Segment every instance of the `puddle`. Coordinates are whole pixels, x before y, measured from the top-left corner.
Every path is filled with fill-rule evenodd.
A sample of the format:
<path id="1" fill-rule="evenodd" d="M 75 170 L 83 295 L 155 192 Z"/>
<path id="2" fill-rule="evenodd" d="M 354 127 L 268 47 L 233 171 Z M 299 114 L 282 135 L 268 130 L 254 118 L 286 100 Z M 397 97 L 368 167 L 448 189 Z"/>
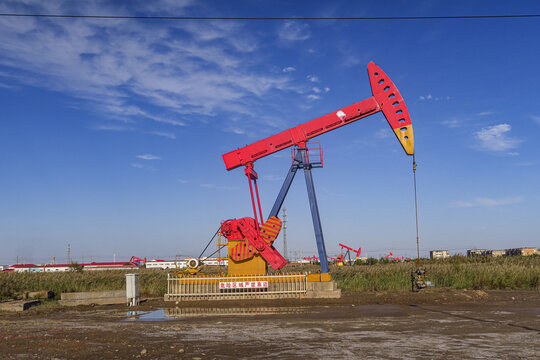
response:
<path id="1" fill-rule="evenodd" d="M 165 314 L 164 309 L 158 309 L 160 310 L 150 311 L 128 311 L 127 314 L 127 318 L 123 320 L 125 321 L 158 321 L 167 320 L 167 316 Z"/>
<path id="2" fill-rule="evenodd" d="M 219 316 L 252 316 L 263 315 L 307 313 L 308 309 L 305 307 L 253 307 L 243 308 L 237 307 L 239 308 L 170 308 L 164 309 L 167 316 L 175 318 L 190 317 Z"/>
<path id="3" fill-rule="evenodd" d="M 286 314 L 291 314 L 308 313 L 308 308 L 304 307 L 259 307 L 237 308 L 180 308 L 163 308 L 153 311 L 127 311 L 127 317 L 122 321 L 157 321 L 176 320 L 185 318 L 202 317 L 227 316 L 254 316 L 263 315 Z"/>
<path id="4" fill-rule="evenodd" d="M 242 317 L 287 314 L 306 314 L 319 312 L 323 309 L 321 307 L 298 307 L 233 307 L 229 308 L 217 307 L 186 307 L 164 308 L 153 311 L 129 311 L 126 313 L 127 317 L 122 321 L 156 321 L 179 320 L 189 318 L 218 317 Z M 388 316 L 392 317 L 399 316 L 405 316 L 406 314 L 401 307 L 392 305 L 362 305 L 354 307 L 353 313 L 368 317 L 371 316 Z M 327 305 L 323 308 L 329 308 Z"/>

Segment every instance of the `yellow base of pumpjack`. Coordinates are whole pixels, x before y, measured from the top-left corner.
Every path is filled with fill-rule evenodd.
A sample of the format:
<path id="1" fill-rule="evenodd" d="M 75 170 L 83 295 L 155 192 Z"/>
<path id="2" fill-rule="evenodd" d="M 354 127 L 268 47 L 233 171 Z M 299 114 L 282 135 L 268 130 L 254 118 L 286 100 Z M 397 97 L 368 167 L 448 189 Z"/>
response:
<path id="1" fill-rule="evenodd" d="M 331 281 L 331 277 L 330 273 L 318 273 L 314 274 L 308 274 L 307 277 L 307 282 L 329 282 Z"/>
<path id="2" fill-rule="evenodd" d="M 238 262 L 232 259 L 231 252 L 238 244 L 245 243 L 245 240 L 228 240 L 228 276 L 247 276 L 260 275 L 264 276 L 268 274 L 267 269 L 267 264 L 263 257 L 259 254 L 255 254 L 252 258 Z M 330 273 L 307 274 L 307 282 L 331 282 L 331 277 Z"/>
<path id="3" fill-rule="evenodd" d="M 267 264 L 260 254 L 255 254 L 252 258 L 242 261 L 237 262 L 233 260 L 231 256 L 231 252 L 237 245 L 241 243 L 245 243 L 245 240 L 228 240 L 228 275 L 267 275 Z"/>

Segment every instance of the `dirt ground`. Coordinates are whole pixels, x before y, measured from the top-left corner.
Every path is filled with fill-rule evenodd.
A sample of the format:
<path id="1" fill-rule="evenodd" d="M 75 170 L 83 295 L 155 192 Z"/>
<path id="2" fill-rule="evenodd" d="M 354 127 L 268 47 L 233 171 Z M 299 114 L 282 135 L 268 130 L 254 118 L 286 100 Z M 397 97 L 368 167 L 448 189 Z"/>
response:
<path id="1" fill-rule="evenodd" d="M 405 292 L 345 293 L 340 300 L 296 300 L 188 303 L 174 304 L 151 298 L 136 309 L 123 306 L 95 306 L 34 308 L 23 313 L 0 313 L 0 359 L 121 359 L 130 358 L 153 359 L 261 359 L 274 358 L 285 359 L 308 358 L 359 359 L 540 359 L 540 291 L 462 291 L 438 289 L 429 289 L 418 294 Z"/>

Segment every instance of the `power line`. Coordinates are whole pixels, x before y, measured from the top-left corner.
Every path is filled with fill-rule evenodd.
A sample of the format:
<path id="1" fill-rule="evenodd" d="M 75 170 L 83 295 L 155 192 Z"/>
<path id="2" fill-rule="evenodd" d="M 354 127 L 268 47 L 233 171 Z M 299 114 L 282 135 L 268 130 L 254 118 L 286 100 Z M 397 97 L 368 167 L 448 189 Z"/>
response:
<path id="1" fill-rule="evenodd" d="M 132 16 L 110 15 L 81 15 L 59 14 L 31 14 L 9 13 L 0 13 L 0 17 L 28 17 L 51 18 L 71 18 L 104 19 L 128 19 L 151 20 L 196 20 L 200 21 L 211 20 L 230 20 L 271 21 L 295 20 L 306 21 L 343 20 L 373 20 L 378 21 L 385 20 L 430 20 L 481 19 L 511 19 L 534 18 L 540 18 L 540 14 L 516 14 L 494 15 L 468 15 L 446 16 L 396 16 L 374 17 L 216 17 L 194 16 Z"/>
<path id="2" fill-rule="evenodd" d="M 414 197 L 416 225 L 416 239 L 417 255 L 418 267 L 420 267 L 420 255 L 419 236 L 418 213 L 417 189 L 416 174 L 416 169 L 417 165 L 415 161 L 415 155 L 413 152 L 413 166 L 414 188 Z"/>

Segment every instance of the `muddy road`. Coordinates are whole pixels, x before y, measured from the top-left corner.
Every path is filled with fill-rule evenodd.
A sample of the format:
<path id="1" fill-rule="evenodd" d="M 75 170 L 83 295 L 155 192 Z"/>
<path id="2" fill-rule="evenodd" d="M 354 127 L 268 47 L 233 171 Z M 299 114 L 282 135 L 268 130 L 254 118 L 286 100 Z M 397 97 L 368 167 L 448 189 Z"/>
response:
<path id="1" fill-rule="evenodd" d="M 343 298 L 338 300 L 225 302 L 177 304 L 151 300 L 136 308 L 113 306 L 35 309 L 22 313 L 0 313 L 0 359 L 121 359 L 130 358 L 153 359 L 285 359 L 312 358 L 358 359 L 540 359 L 540 291 L 459 291 L 438 289 L 417 294 L 405 293 L 345 293 Z"/>

